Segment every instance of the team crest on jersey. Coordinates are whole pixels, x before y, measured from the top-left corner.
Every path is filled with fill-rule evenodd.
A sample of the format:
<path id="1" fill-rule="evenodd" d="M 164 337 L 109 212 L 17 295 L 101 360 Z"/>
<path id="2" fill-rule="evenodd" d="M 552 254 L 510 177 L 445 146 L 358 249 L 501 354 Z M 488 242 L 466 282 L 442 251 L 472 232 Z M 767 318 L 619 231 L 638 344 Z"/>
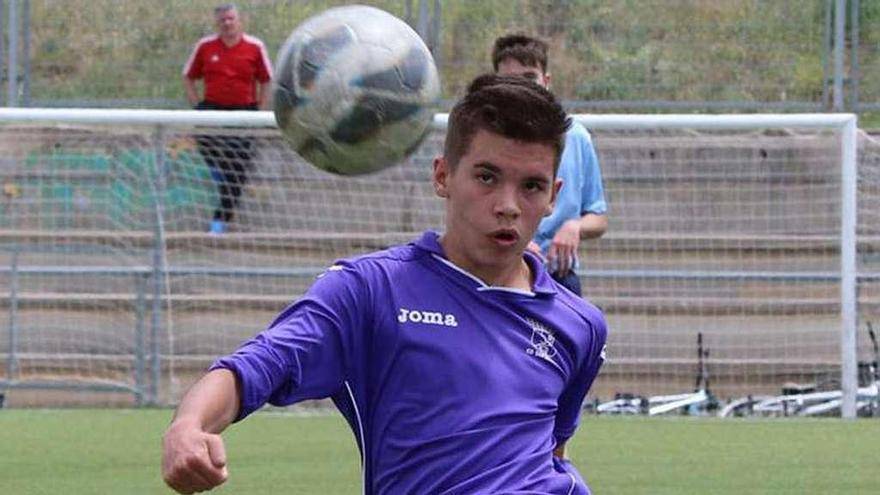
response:
<path id="1" fill-rule="evenodd" d="M 532 329 L 530 341 L 531 347 L 526 349 L 526 353 L 551 362 L 556 353 L 555 343 L 556 339 L 552 330 L 548 328 L 540 322 L 530 318 L 526 319 Z"/>
<path id="2" fill-rule="evenodd" d="M 405 309 L 407 308 L 399 308 L 399 312 L 397 318 L 400 323 L 405 323 L 409 322 L 414 323 L 452 327 L 457 327 L 458 323 L 454 314 L 432 311 Z"/>

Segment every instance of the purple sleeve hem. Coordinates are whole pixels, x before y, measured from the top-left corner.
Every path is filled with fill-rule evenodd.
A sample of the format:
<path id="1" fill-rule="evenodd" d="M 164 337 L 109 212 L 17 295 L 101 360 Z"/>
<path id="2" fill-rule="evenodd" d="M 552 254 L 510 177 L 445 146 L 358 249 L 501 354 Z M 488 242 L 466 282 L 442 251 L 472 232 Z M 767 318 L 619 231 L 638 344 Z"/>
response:
<path id="1" fill-rule="evenodd" d="M 237 417 L 232 422 L 239 422 L 259 408 L 259 405 L 248 403 L 246 391 L 246 385 L 242 378 L 243 374 L 239 368 L 239 364 L 227 356 L 216 360 L 209 368 L 209 371 L 220 369 L 226 369 L 233 372 L 236 375 L 238 384 L 240 388 L 240 400 Z"/>
<path id="2" fill-rule="evenodd" d="M 574 428 L 570 431 L 566 432 L 554 431 L 553 435 L 557 445 L 558 446 L 563 444 L 570 440 L 574 433 Z"/>

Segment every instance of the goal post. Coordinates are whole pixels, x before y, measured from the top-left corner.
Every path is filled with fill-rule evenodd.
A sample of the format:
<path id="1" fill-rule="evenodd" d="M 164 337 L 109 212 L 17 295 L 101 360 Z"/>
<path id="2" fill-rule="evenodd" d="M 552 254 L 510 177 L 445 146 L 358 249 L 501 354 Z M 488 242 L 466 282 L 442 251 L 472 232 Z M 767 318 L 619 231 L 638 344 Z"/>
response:
<path id="1" fill-rule="evenodd" d="M 314 169 L 291 152 L 279 134 L 271 112 L 247 112 L 0 108 L 2 203 L 0 207 L 0 271 L 9 325 L 0 334 L 0 390 L 54 386 L 61 390 L 116 391 L 142 404 L 174 404 L 189 383 L 218 355 L 231 351 L 305 291 L 316 274 L 336 259 L 408 241 L 426 229 L 442 229 L 444 210 L 430 186 L 431 159 L 441 151 L 447 115 L 437 114 L 431 136 L 402 164 L 368 176 L 342 178 Z M 697 371 L 696 335 L 703 336 L 712 391 L 723 400 L 753 393 L 771 393 L 791 382 L 843 389 L 842 416 L 856 414 L 861 336 L 857 328 L 877 310 L 880 233 L 870 223 L 880 209 L 880 148 L 860 138 L 855 116 L 847 114 L 790 114 L 782 115 L 575 115 L 591 131 L 604 175 L 610 228 L 603 238 L 582 242 L 580 274 L 585 295 L 604 310 L 609 320 L 609 360 L 594 387 L 594 396 L 671 394 L 691 390 Z M 224 194 L 217 171 L 206 162 L 201 143 L 210 138 L 219 148 L 239 146 L 231 138 L 247 138 L 254 152 L 225 233 L 211 234 L 208 228 Z"/>
<path id="2" fill-rule="evenodd" d="M 857 117 L 852 114 L 767 114 L 761 115 L 603 115 L 579 116 L 578 120 L 592 130 L 663 129 L 685 129 L 714 131 L 759 129 L 770 130 L 824 130 L 834 132 L 839 143 L 840 205 L 839 245 L 840 323 L 840 380 L 843 396 L 841 416 L 851 418 L 856 416 L 856 393 L 858 388 L 856 339 L 857 317 L 857 194 Z"/>

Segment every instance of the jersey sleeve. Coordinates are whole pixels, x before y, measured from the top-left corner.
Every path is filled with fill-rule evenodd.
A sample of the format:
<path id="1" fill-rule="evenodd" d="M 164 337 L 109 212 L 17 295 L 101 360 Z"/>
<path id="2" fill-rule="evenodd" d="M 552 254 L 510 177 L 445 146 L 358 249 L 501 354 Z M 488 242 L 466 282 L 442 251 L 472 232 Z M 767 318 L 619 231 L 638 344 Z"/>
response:
<path id="1" fill-rule="evenodd" d="M 573 435 L 580 421 L 580 415 L 584 399 L 605 360 L 605 350 L 607 335 L 607 324 L 601 312 L 597 311 L 593 313 L 598 317 L 592 319 L 589 328 L 590 337 L 584 357 L 573 378 L 560 397 L 555 422 L 554 435 L 557 445 L 564 443 Z"/>
<path id="2" fill-rule="evenodd" d="M 603 214 L 607 211 L 602 177 L 597 155 L 588 132 L 581 124 L 575 123 L 566 134 L 566 140 L 557 175 L 563 182 L 562 188 L 556 198 L 553 212 L 542 219 L 536 232 L 535 239 L 545 253 L 557 231 L 566 221 L 580 218 L 586 213 Z"/>
<path id="3" fill-rule="evenodd" d="M 550 217 L 554 223 L 553 232 L 557 231 L 565 221 L 580 218 L 581 191 L 584 186 L 586 178 L 585 171 L 578 150 L 571 147 L 567 143 L 562 155 L 557 176 L 563 182 L 562 187 L 557 196 L 553 211 Z"/>
<path id="4" fill-rule="evenodd" d="M 255 76 L 256 80 L 262 83 L 268 83 L 272 78 L 272 71 L 271 62 L 265 45 L 261 40 L 257 43 L 259 55 Z"/>
<path id="5" fill-rule="evenodd" d="M 194 80 L 203 78 L 203 57 L 201 56 L 203 44 L 199 42 L 194 48 L 186 62 L 183 68 L 183 74 L 186 78 Z"/>
<path id="6" fill-rule="evenodd" d="M 212 367 L 230 369 L 237 375 L 241 388 L 241 400 L 237 422 L 267 403 L 282 406 L 292 404 L 303 400 L 329 397 L 339 390 L 346 378 L 348 365 L 357 346 L 354 340 L 368 318 L 368 299 L 362 278 L 352 268 L 336 265 L 323 273 L 303 297 L 283 311 L 268 328 L 241 346 L 235 353 L 217 360 Z"/>
<path id="7" fill-rule="evenodd" d="M 598 157 L 589 134 L 584 130 L 577 144 L 579 153 L 584 169 L 584 180 L 581 190 L 582 195 L 581 200 L 581 215 L 588 213 L 603 214 L 607 212 L 607 205 L 605 197 L 602 173 L 599 164 Z"/>
<path id="8" fill-rule="evenodd" d="M 542 218 L 536 231 L 535 240 L 546 254 L 554 237 L 563 224 L 567 221 L 581 218 L 581 203 L 582 189 L 585 183 L 585 170 L 581 162 L 580 150 L 571 130 L 566 135 L 566 142 L 557 172 L 557 178 L 562 180 L 562 186 L 555 198 L 554 207 L 551 214 Z"/>

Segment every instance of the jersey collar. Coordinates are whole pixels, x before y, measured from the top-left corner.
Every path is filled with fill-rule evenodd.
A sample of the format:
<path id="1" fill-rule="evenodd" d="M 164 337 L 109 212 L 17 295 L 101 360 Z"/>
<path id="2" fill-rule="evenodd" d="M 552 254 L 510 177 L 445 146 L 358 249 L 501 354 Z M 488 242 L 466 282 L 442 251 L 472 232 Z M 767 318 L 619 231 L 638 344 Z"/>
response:
<path id="1" fill-rule="evenodd" d="M 411 243 L 417 248 L 428 252 L 452 268 L 474 280 L 482 285 L 481 289 L 486 288 L 524 292 L 511 289 L 492 287 L 486 285 L 473 275 L 454 264 L 447 258 L 439 241 L 440 235 L 438 232 L 430 230 L 425 232 L 421 237 Z M 524 258 L 530 269 L 535 275 L 535 280 L 533 284 L 532 290 L 535 295 L 553 295 L 558 292 L 552 279 L 541 260 L 533 253 L 526 251 L 524 254 Z"/>

